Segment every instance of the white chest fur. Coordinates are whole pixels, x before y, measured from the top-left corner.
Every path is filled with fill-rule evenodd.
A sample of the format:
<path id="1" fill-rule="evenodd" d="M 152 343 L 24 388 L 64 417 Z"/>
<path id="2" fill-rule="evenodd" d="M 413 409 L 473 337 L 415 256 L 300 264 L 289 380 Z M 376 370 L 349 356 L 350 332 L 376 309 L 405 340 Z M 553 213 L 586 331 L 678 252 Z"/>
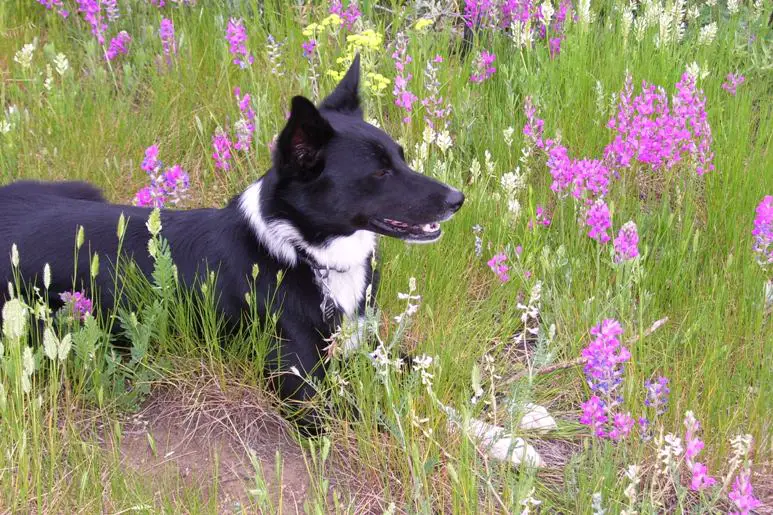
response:
<path id="1" fill-rule="evenodd" d="M 322 245 L 312 245 L 305 241 L 299 230 L 287 220 L 269 219 L 263 216 L 260 204 L 261 183 L 258 181 L 249 187 L 241 196 L 240 207 L 255 232 L 256 236 L 276 259 L 291 267 L 297 266 L 300 260 L 297 249 L 301 249 L 320 266 L 331 268 L 325 283 L 329 297 L 346 316 L 351 317 L 364 297 L 368 273 L 369 259 L 375 249 L 376 235 L 369 231 L 357 231 L 351 235 L 334 238 Z"/>

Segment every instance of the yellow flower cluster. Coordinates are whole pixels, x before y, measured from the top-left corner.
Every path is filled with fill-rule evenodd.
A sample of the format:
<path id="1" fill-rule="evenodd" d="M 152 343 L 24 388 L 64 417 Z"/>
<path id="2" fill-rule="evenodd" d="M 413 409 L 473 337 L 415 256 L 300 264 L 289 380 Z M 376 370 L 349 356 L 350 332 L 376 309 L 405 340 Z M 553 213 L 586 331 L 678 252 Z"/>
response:
<path id="1" fill-rule="evenodd" d="M 312 23 L 305 27 L 301 34 L 308 38 L 316 38 L 331 28 L 337 29 L 341 25 L 342 21 L 341 17 L 336 14 L 331 14 L 319 23 Z"/>
<path id="2" fill-rule="evenodd" d="M 381 50 L 384 39 L 383 35 L 371 29 L 367 29 L 360 33 L 347 36 L 347 47 L 344 55 L 336 59 L 336 63 L 341 66 L 341 70 L 328 70 L 327 74 L 337 80 L 341 80 L 353 60 L 356 53 L 359 52 L 363 54 L 370 50 Z M 363 66 L 366 70 L 363 81 L 364 87 L 377 96 L 381 95 L 391 82 L 390 80 L 381 74 L 367 69 L 372 67 L 367 59 L 363 59 Z"/>

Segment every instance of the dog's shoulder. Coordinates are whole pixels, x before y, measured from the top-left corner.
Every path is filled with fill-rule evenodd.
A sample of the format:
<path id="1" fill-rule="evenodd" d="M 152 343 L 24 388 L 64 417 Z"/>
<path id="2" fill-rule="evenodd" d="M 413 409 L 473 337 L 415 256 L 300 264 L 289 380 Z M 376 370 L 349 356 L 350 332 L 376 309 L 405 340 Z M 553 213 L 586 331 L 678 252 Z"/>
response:
<path id="1" fill-rule="evenodd" d="M 5 196 L 31 198 L 43 196 L 51 197 L 51 196 L 78 200 L 98 202 L 107 202 L 100 189 L 88 183 L 80 181 L 52 182 L 30 181 L 18 181 L 0 188 L 0 194 Z"/>

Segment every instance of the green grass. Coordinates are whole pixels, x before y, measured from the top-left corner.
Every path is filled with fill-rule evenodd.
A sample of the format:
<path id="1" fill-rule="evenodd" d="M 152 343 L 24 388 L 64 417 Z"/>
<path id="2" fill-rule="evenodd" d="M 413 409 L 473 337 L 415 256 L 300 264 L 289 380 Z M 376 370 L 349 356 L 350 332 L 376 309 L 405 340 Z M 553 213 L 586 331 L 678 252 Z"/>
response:
<path id="1" fill-rule="evenodd" d="M 757 497 L 771 503 L 773 326 L 764 309 L 763 285 L 771 276 L 754 263 L 751 232 L 755 206 L 773 190 L 772 32 L 748 5 L 731 15 L 722 2 L 712 8 L 698 2 L 700 17 L 689 25 L 681 42 L 656 47 L 657 26 L 649 27 L 640 42 L 632 31 L 625 42 L 617 3 L 605 0 L 591 6 L 597 18 L 587 28 L 569 22 L 559 58 L 550 59 L 544 40 L 521 50 L 503 32 L 480 31 L 469 56 L 459 57 L 460 38 L 450 18 L 441 17 L 429 31 L 415 32 L 413 7 L 361 2 L 365 23 L 386 36 L 386 44 L 365 53 L 367 65 L 392 80 L 396 72 L 386 46 L 399 30 L 409 33 L 413 92 L 424 97 L 424 64 L 439 53 L 441 92 L 453 107 L 449 130 L 455 142 L 448 154 L 431 145 L 422 161 L 424 171 L 464 190 L 468 200 L 436 245 L 411 247 L 394 240 L 381 242 L 380 337 L 413 354 L 435 356 L 431 392 L 414 373 L 380 378 L 364 353 L 334 364 L 363 412 L 361 422 L 333 421 L 327 440 L 300 443 L 312 481 L 304 508 L 310 512 L 357 512 L 365 497 L 330 478 L 336 469 L 369 484 L 371 507 L 409 512 L 521 512 L 520 502 L 533 489 L 545 512 L 591 512 L 592 494 L 602 492 L 604 507 L 614 514 L 626 506 L 624 469 L 633 463 L 644 466 L 638 496 L 640 512 L 720 510 L 727 501 L 727 488 L 700 495 L 688 491 L 689 475 L 653 478 L 657 446 L 634 437 L 619 444 L 596 440 L 576 420 L 589 393 L 579 366 L 504 384 L 527 365 L 511 343 L 522 327 L 519 308 L 537 280 L 542 282 L 540 317 L 543 336 L 554 323 L 555 336 L 529 356 L 543 365 L 575 359 L 590 340 L 589 329 L 605 318 L 617 318 L 633 342 L 623 384 L 624 408 L 636 417 L 645 412 L 643 381 L 665 374 L 671 381 L 670 407 L 652 429 L 684 436 L 683 416 L 690 409 L 700 421 L 706 446 L 700 457 L 717 477 L 727 474 L 731 437 L 748 432 L 754 439 L 752 458 Z M 107 65 L 88 27 L 77 14 L 65 20 L 31 0 L 5 0 L 0 9 L 0 124 L 14 105 L 10 131 L 0 135 L 0 182 L 25 178 L 89 180 L 103 188 L 110 201 L 128 203 L 147 178 L 140 167 L 145 148 L 156 143 L 165 164 L 179 163 L 191 174 L 191 197 L 184 206 L 222 206 L 270 167 L 268 144 L 281 127 L 292 95 L 313 96 L 309 67 L 300 50 L 305 25 L 326 17 L 326 7 L 236 1 L 159 9 L 145 2 L 119 2 L 123 15 L 107 31 L 127 30 L 133 37 L 129 53 Z M 158 511 L 214 512 L 225 508 L 206 489 L 171 477 L 156 481 L 130 468 L 103 442 L 120 438 L 122 418 L 137 409 L 158 382 L 190 383 L 190 362 L 205 363 L 218 384 L 264 385 L 261 369 L 271 327 L 260 324 L 224 346 L 210 297 L 138 285 L 138 318 L 131 355 L 114 354 L 102 323 L 74 328 L 73 353 L 64 361 L 50 362 L 34 334 L 3 339 L 0 380 L 0 506 L 11 511 L 87 512 Z M 639 201 L 632 173 L 617 182 L 609 197 L 615 231 L 629 219 L 638 224 L 642 257 L 634 266 L 614 266 L 608 251 L 586 236 L 572 202 L 557 200 L 543 159 L 531 156 L 526 187 L 517 196 L 524 210 L 512 221 L 499 178 L 522 163 L 524 98 L 533 97 L 550 136 L 559 132 L 572 157 L 600 157 L 610 140 L 611 93 L 621 91 L 627 69 L 638 87 L 642 80 L 664 87 L 668 94 L 692 61 L 710 71 L 701 81 L 713 135 L 716 171 L 686 184 L 679 199 Z M 449 430 L 439 401 L 469 415 L 494 417 L 509 428 L 514 424 L 502 396 L 543 405 L 559 420 L 557 432 L 523 435 L 541 450 L 552 449 L 557 456 L 546 470 L 516 469 L 489 459 L 477 443 Z M 210 141 L 217 126 L 229 128 L 239 115 L 232 91 L 237 86 L 252 95 L 257 118 L 255 150 L 227 173 L 215 170 Z M 406 125 L 389 86 L 380 98 L 364 90 L 366 114 L 404 144 L 409 162 L 418 158 L 424 125 L 420 106 Z M 256 63 L 245 71 L 232 64 L 223 34 L 229 17 L 244 17 Z M 347 50 L 344 33 L 320 39 L 318 69 L 321 96 L 336 83 L 326 73 Z M 162 15 L 174 20 L 179 52 L 170 66 L 163 61 L 157 31 Z M 482 85 L 469 83 L 474 57 L 483 48 L 497 53 L 496 74 Z M 396 294 L 407 291 L 409 277 L 415 277 L 422 304 L 408 325 L 399 326 L 391 320 L 406 307 Z M 268 33 L 285 42 L 281 77 L 271 73 L 264 46 Z M 511 281 L 501 285 L 485 262 L 504 248 L 511 257 Z M 497 410 L 471 406 L 473 368 L 480 372 L 486 400 L 497 394 Z M 22 348 L 34 344 L 35 371 L 29 393 L 21 392 Z M 45 89 L 46 67 L 60 51 L 69 59 L 69 70 Z M 548 205 L 553 221 L 549 228 L 527 229 L 537 204 Z M 735 97 L 720 88 L 726 74 L 737 71 L 747 76 Z M 37 46 L 28 70 L 13 61 L 17 51 L 35 38 Z M 718 25 L 716 40 L 699 46 L 699 27 L 713 21 Z M 267 511 L 295 511 L 288 506 L 259 496 L 250 498 Z M 173 283 L 168 255 L 160 257 L 158 281 Z M 472 227 L 482 225 L 483 257 L 475 257 Z M 245 488 L 261 491 L 262 477 L 274 474 L 266 465 Z M 668 316 L 667 324 L 651 335 L 641 336 L 653 322 Z M 97 413 L 89 431 L 78 417 L 83 411 Z M 515 129 L 511 146 L 502 137 L 508 126 Z M 483 170 L 477 179 L 469 171 L 475 160 Z M 495 164 L 490 174 L 484 162 L 487 150 Z M 600 112 L 596 84 L 605 94 Z M 322 389 L 338 390 L 332 378 Z M 675 177 L 692 177 L 685 168 Z"/>

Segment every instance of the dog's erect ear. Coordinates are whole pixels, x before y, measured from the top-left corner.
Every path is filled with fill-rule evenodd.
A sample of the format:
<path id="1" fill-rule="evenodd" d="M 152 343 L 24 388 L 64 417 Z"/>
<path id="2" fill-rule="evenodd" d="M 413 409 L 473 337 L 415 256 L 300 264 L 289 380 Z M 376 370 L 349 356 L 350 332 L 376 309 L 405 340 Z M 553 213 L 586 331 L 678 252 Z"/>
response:
<path id="1" fill-rule="evenodd" d="M 334 134 L 332 127 L 321 115 L 311 101 L 301 96 L 295 96 L 292 100 L 290 117 L 278 140 L 275 156 L 275 166 L 280 175 L 286 178 L 294 178 L 307 179 L 316 176 L 322 169 L 324 165 L 324 148 Z"/>
<path id="2" fill-rule="evenodd" d="M 350 67 L 343 78 L 332 93 L 321 103 L 320 108 L 334 110 L 343 113 L 356 115 L 362 117 L 362 112 L 360 105 L 359 89 L 360 77 L 360 57 L 357 53 Z"/>

